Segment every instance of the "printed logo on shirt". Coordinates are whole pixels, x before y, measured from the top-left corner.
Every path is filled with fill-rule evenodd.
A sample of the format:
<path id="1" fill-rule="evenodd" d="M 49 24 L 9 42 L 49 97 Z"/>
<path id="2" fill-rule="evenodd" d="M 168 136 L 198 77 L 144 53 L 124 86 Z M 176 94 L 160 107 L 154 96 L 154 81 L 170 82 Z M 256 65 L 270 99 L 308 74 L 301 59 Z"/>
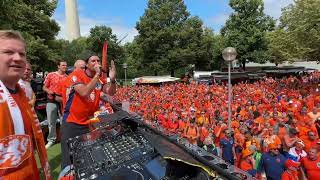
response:
<path id="1" fill-rule="evenodd" d="M 91 98 L 89 99 L 92 103 L 95 99 L 95 92 L 92 92 L 89 97 Z"/>
<path id="2" fill-rule="evenodd" d="M 320 162 L 317 162 L 317 167 L 320 168 Z"/>
<path id="3" fill-rule="evenodd" d="M 31 153 L 31 145 L 30 136 L 28 135 L 12 135 L 6 137 L 2 139 L 0 139 L 0 169 L 4 169 L 13 168 L 17 167 L 27 159 L 30 157 Z"/>
<path id="4" fill-rule="evenodd" d="M 77 81 L 77 77 L 76 76 L 72 76 L 72 81 L 75 82 Z"/>
<path id="5" fill-rule="evenodd" d="M 276 160 L 279 164 L 280 162 L 280 158 L 277 158 Z"/>

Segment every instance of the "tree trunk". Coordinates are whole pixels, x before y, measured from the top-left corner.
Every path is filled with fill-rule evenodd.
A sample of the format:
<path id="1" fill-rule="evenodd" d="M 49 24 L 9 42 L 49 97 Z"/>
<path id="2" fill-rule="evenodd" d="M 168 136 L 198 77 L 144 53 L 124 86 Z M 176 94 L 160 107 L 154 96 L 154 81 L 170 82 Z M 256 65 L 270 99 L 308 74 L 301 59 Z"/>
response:
<path id="1" fill-rule="evenodd" d="M 174 77 L 175 73 L 174 70 L 172 70 L 170 71 L 171 77 Z"/>
<path id="2" fill-rule="evenodd" d="M 245 68 L 246 61 L 244 61 L 246 60 L 242 61 L 242 65 L 243 71 L 246 71 L 246 66 Z"/>

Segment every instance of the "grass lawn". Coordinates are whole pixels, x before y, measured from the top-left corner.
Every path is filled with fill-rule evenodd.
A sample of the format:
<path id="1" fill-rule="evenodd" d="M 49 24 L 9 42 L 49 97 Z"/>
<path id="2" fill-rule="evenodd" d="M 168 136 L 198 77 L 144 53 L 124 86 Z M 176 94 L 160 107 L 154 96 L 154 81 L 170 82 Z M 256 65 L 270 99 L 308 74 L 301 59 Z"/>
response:
<path id="1" fill-rule="evenodd" d="M 53 180 L 57 180 L 60 172 L 61 170 L 61 152 L 60 143 L 58 144 L 56 144 L 47 150 L 48 158 L 52 174 Z M 40 166 L 39 163 L 40 165 L 38 158 L 37 159 L 38 166 Z M 42 174 L 41 178 L 42 177 L 41 179 L 44 179 Z"/>

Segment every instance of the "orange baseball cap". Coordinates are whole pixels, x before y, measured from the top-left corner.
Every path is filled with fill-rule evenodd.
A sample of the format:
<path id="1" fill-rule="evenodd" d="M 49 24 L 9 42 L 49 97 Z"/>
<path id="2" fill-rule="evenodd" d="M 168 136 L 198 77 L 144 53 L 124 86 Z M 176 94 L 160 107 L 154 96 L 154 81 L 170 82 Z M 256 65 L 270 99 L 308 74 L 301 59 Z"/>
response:
<path id="1" fill-rule="evenodd" d="M 242 156 L 243 158 L 249 156 L 253 154 L 253 152 L 248 149 L 244 149 L 242 152 Z"/>
<path id="2" fill-rule="evenodd" d="M 271 149 L 279 149 L 278 145 L 276 143 L 272 143 L 268 145 L 268 148 Z"/>

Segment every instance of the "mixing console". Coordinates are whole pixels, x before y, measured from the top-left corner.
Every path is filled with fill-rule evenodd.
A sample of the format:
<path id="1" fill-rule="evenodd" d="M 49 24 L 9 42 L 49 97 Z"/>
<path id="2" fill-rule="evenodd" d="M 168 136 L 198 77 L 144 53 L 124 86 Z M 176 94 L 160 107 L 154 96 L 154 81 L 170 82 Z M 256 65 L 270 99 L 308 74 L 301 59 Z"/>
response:
<path id="1" fill-rule="evenodd" d="M 116 135 L 112 135 L 112 133 L 106 131 L 94 132 L 87 134 L 86 135 L 73 140 L 72 144 L 73 148 L 73 163 L 79 177 L 79 179 L 95 179 L 99 177 L 107 174 L 109 175 L 119 170 L 123 170 L 123 168 L 127 168 L 132 169 L 141 170 L 139 163 L 143 163 L 149 159 L 154 157 L 154 149 L 148 141 L 138 132 L 134 132 L 129 129 L 126 129 L 125 132 L 119 133 Z M 135 163 L 131 163 L 132 160 Z"/>

